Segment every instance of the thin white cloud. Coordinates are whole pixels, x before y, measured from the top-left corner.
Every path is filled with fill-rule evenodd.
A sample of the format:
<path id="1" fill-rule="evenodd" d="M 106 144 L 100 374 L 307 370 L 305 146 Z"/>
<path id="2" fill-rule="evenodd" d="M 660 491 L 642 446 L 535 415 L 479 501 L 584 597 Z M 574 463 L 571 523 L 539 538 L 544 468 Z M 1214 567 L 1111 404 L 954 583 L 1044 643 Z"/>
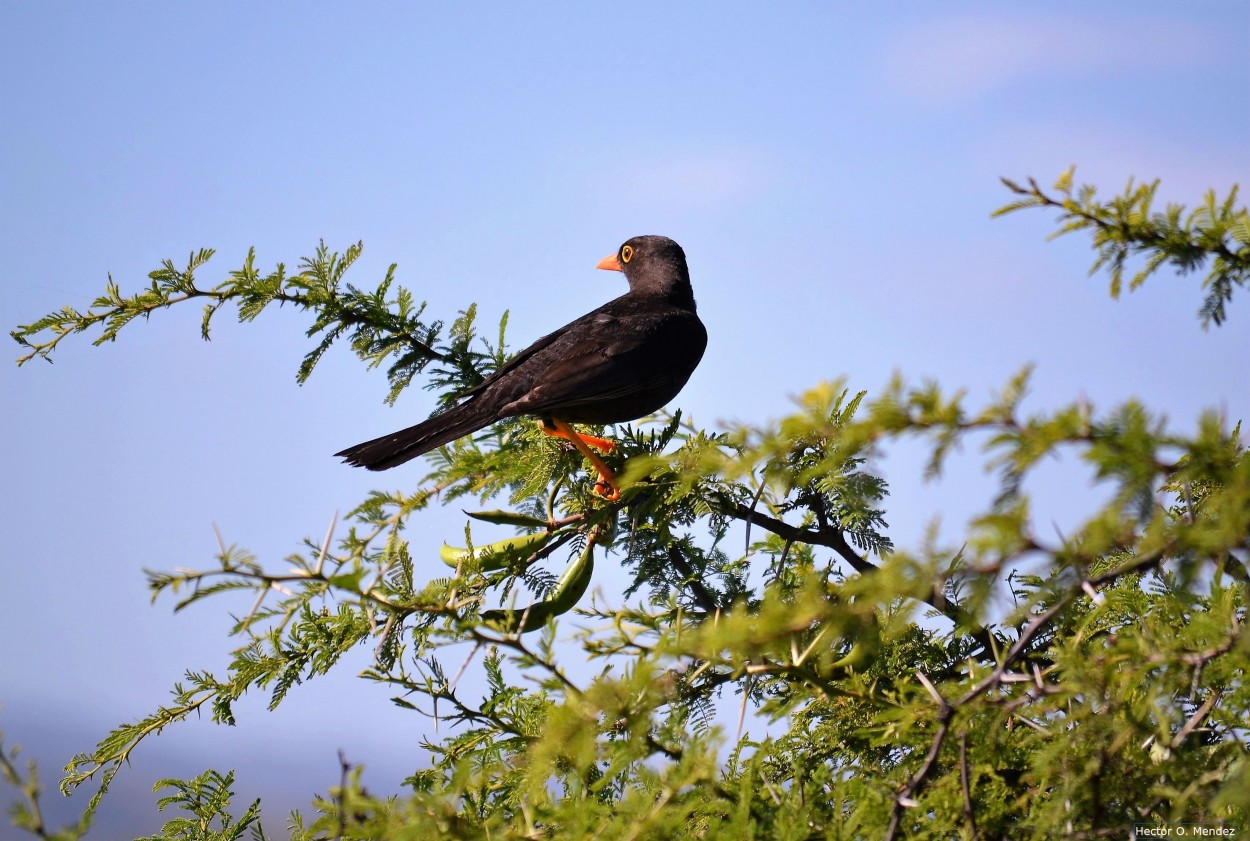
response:
<path id="1" fill-rule="evenodd" d="M 1094 21 L 1056 12 L 1048 15 L 1032 11 L 1021 13 L 996 13 L 930 21 L 903 32 L 887 49 L 884 56 L 884 81 L 906 97 L 943 104 L 967 100 L 1036 76 L 1091 75 L 1101 73 L 1134 73 L 1145 69 L 1168 68 L 1205 62 L 1214 39 L 1209 31 L 1191 22 L 1169 19 Z"/>

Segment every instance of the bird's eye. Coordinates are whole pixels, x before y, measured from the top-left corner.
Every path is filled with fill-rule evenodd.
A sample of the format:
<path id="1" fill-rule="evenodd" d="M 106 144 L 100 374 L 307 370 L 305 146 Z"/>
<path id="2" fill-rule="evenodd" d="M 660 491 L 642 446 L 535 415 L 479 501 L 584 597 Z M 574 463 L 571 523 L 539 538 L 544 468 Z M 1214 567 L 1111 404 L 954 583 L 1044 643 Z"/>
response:
<path id="1" fill-rule="evenodd" d="M 621 250 L 621 258 L 622 262 L 627 263 L 630 261 L 634 253 L 634 249 L 628 245 L 624 245 Z"/>

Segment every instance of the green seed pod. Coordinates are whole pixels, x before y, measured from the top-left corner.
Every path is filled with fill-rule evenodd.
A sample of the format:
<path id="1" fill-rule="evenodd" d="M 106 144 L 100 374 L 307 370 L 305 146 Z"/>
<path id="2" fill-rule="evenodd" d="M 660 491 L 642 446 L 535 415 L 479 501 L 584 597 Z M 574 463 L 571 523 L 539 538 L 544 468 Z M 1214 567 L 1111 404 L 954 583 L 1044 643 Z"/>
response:
<path id="1" fill-rule="evenodd" d="M 553 613 L 550 603 L 544 600 L 531 604 L 528 609 L 518 610 L 494 610 L 484 611 L 481 616 L 483 623 L 504 633 L 516 633 L 519 626 L 520 632 L 528 632 L 543 627 L 548 619 Z"/>
<path id="2" fill-rule="evenodd" d="M 544 528 L 548 525 L 546 520 L 516 512 L 501 510 L 474 512 L 463 512 L 469 517 L 489 523 L 501 525 L 510 525 L 529 529 Z"/>
<path id="3" fill-rule="evenodd" d="M 525 535 L 521 535 L 474 548 L 474 555 L 481 570 L 496 570 L 508 567 L 512 562 L 529 556 L 545 547 L 554 536 L 554 532 L 543 531 Z M 446 564 L 454 568 L 469 559 L 469 549 L 454 547 L 444 544 L 439 548 L 439 557 Z"/>
<path id="4" fill-rule="evenodd" d="M 557 582 L 547 600 L 552 603 L 557 615 L 567 612 L 583 597 L 588 588 L 594 569 L 593 556 L 594 540 L 588 540 L 583 550 L 576 560 L 566 569 Z"/>
<path id="5" fill-rule="evenodd" d="M 527 632 L 543 627 L 550 617 L 561 615 L 571 610 L 584 595 L 593 575 L 593 540 L 588 540 L 586 546 L 578 557 L 563 573 L 548 598 L 531 604 L 528 608 L 517 610 L 490 610 L 482 613 L 483 622 L 506 633 Z"/>

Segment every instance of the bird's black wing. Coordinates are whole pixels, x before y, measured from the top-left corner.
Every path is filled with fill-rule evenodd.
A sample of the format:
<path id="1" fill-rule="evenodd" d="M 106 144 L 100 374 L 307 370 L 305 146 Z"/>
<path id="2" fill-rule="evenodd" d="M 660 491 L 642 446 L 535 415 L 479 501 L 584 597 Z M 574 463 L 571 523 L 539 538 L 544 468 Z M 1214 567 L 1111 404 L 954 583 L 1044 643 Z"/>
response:
<path id="1" fill-rule="evenodd" d="M 605 307 L 571 325 L 518 369 L 532 375 L 525 378 L 527 387 L 507 407 L 508 414 L 550 414 L 576 420 L 585 416 L 588 422 L 632 419 L 658 409 L 682 387 L 701 358 L 707 336 L 696 315 L 690 311 L 649 302 L 645 307 Z"/>
<path id="2" fill-rule="evenodd" d="M 527 347 L 510 358 L 480 383 L 460 395 L 460 400 L 464 401 L 476 397 L 489 390 L 498 382 L 528 363 L 531 358 L 549 348 L 552 344 L 560 341 L 570 333 L 582 333 L 597 318 L 613 309 L 626 296 L 622 296 L 541 337 Z"/>

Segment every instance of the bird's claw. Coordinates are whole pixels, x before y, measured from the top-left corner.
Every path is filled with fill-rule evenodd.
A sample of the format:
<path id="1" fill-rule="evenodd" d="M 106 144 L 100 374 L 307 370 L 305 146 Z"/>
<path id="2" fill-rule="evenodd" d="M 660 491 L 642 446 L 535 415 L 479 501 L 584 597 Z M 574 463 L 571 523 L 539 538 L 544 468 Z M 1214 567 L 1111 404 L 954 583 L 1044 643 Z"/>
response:
<path id="1" fill-rule="evenodd" d="M 620 498 L 620 490 L 612 483 L 601 479 L 595 483 L 593 490 L 596 495 L 609 502 L 617 502 Z"/>

